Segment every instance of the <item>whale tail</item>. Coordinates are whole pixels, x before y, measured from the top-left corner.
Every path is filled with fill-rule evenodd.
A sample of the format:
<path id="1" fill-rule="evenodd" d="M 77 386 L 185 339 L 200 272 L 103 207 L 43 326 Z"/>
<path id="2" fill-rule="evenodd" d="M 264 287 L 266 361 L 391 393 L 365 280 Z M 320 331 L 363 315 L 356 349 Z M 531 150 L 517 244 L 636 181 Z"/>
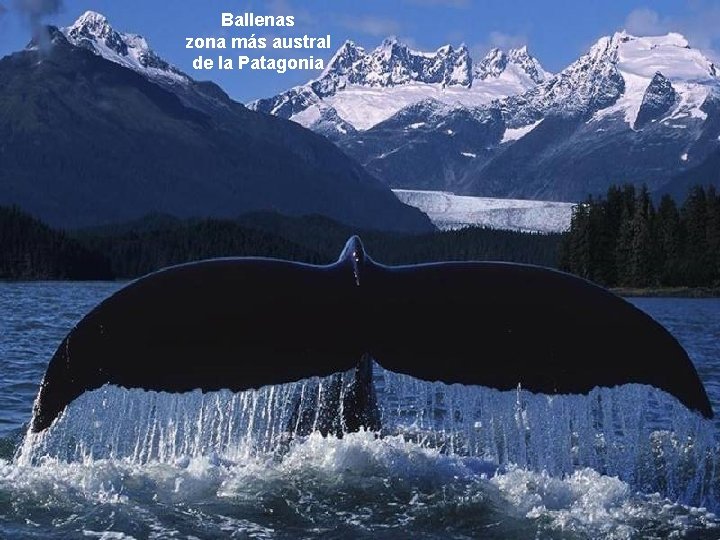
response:
<path id="1" fill-rule="evenodd" d="M 379 427 L 369 357 L 388 370 L 426 380 L 486 386 L 503 390 L 518 388 L 545 394 L 584 394 L 594 388 L 634 383 L 651 385 L 672 395 L 689 408 L 709 418 L 714 414 L 704 388 L 685 350 L 661 325 L 626 301 L 597 286 L 571 275 L 533 266 L 488 262 L 455 262 L 389 267 L 375 263 L 365 252 L 361 241 L 353 236 L 334 265 L 320 266 L 258 258 L 217 259 L 171 267 L 137 280 L 98 305 L 65 338 L 51 359 L 34 407 L 32 430 L 44 431 L 70 402 L 85 392 L 107 384 L 167 392 L 230 390 L 237 391 L 355 370 L 354 382 L 343 393 L 343 417 L 325 413 L 326 433 Z M 319 406 L 329 410 L 342 404 L 330 399 Z"/>

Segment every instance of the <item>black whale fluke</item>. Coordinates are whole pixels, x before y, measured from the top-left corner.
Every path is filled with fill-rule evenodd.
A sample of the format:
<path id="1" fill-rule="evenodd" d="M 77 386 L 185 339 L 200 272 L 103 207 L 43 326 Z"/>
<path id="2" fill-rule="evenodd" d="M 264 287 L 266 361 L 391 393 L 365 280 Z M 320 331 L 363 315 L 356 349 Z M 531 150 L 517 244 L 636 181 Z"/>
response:
<path id="1" fill-rule="evenodd" d="M 335 264 L 320 266 L 258 258 L 216 259 L 172 267 L 143 277 L 109 297 L 92 311 L 65 338 L 51 360 L 36 401 L 31 429 L 44 431 L 70 402 L 85 392 L 107 384 L 169 392 L 228 390 L 237 391 L 347 371 L 368 355 L 385 368 L 426 380 L 479 385 L 505 390 L 521 387 L 529 391 L 551 394 L 586 393 L 598 386 L 609 387 L 630 383 L 649 384 L 675 396 L 681 403 L 709 418 L 714 415 L 705 390 L 686 352 L 662 326 L 627 302 L 601 288 L 571 275 L 533 266 L 488 262 L 452 262 L 393 267 L 376 264 L 365 252 L 359 238 L 352 237 Z M 355 401 L 368 409 L 346 413 L 350 427 L 357 428 L 364 418 L 374 415 L 371 376 L 355 387 Z"/>

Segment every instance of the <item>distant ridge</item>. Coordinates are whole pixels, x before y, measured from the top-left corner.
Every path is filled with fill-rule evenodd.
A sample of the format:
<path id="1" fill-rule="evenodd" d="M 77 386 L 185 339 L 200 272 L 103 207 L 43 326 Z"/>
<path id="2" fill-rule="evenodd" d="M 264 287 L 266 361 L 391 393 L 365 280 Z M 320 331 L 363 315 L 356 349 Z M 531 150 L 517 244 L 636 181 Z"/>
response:
<path id="1" fill-rule="evenodd" d="M 588 51 L 556 75 L 546 72 L 525 47 L 509 51 L 492 50 L 481 61 L 473 61 L 467 48 L 446 46 L 431 53 L 418 52 L 392 38 L 370 52 L 350 42 L 341 47 L 324 73 L 315 80 L 272 97 L 251 103 L 249 107 L 291 119 L 328 137 L 391 187 L 401 189 L 447 191 L 461 195 L 578 202 L 590 194 L 603 194 L 612 183 L 646 184 L 654 191 L 669 189 L 675 177 L 694 169 L 720 147 L 720 70 L 678 33 L 643 37 L 621 32 L 600 38 Z"/>
<path id="2" fill-rule="evenodd" d="M 0 60 L 0 204 L 15 204 L 57 227 L 89 226 L 130 220 L 155 211 L 180 217 L 233 217 L 252 210 L 271 210 L 292 215 L 323 214 L 356 227 L 419 232 L 433 229 L 426 215 L 399 202 L 389 189 L 325 139 L 288 121 L 250 111 L 230 98 L 214 83 L 197 82 L 160 58 L 141 36 L 117 32 L 103 15 L 88 11 L 67 29 L 49 28 L 51 46 L 47 50 L 31 43 L 28 48 Z"/>

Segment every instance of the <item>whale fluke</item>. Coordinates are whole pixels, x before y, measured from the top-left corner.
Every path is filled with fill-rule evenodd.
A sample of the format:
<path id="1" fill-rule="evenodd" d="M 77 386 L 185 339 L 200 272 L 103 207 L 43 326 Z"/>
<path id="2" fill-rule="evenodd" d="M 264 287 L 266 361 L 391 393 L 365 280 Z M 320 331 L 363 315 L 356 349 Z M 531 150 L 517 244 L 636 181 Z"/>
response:
<path id="1" fill-rule="evenodd" d="M 352 237 L 337 262 L 326 267 L 262 258 L 217 259 L 171 267 L 134 281 L 98 305 L 65 338 L 50 361 L 35 404 L 31 428 L 37 432 L 46 429 L 70 402 L 85 392 L 107 384 L 169 392 L 228 390 L 239 391 L 356 369 L 355 412 L 344 412 L 352 430 L 379 424 L 372 414 L 372 381 L 357 362 L 370 356 L 386 369 L 425 380 L 486 386 L 503 390 L 518 388 L 545 394 L 585 394 L 597 386 L 609 387 L 630 383 L 649 384 L 672 395 L 689 408 L 709 418 L 714 415 L 706 392 L 688 355 L 672 335 L 650 317 L 616 295 L 577 277 L 536 266 L 490 262 L 452 262 L 393 267 L 376 264 L 365 252 L 360 239 Z"/>

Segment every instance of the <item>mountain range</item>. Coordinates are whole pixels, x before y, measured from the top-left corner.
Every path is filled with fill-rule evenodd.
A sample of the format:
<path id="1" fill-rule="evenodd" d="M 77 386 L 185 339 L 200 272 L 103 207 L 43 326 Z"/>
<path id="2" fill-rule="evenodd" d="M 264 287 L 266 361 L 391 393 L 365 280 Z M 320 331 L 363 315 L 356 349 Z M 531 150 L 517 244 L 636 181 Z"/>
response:
<path id="1" fill-rule="evenodd" d="M 720 182 L 720 175 L 712 167 L 720 155 L 720 70 L 680 34 L 639 37 L 622 32 L 598 40 L 586 53 L 557 74 L 548 73 L 526 47 L 505 52 L 495 49 L 475 63 L 466 47 L 445 46 L 432 53 L 416 51 L 392 38 L 370 52 L 351 42 L 344 43 L 318 78 L 273 97 L 249 103 L 249 108 L 293 120 L 327 137 L 392 188 L 448 191 L 465 195 L 572 201 L 605 192 L 612 183 L 645 184 L 656 193 L 669 192 L 681 197 L 690 183 Z"/>
<path id="2" fill-rule="evenodd" d="M 252 111 L 229 98 L 221 88 L 211 82 L 198 82 L 159 57 L 141 36 L 119 32 L 99 13 L 87 12 L 68 28 L 46 28 L 50 39 L 35 39 L 23 50 L 0 59 L 0 205 L 16 205 L 54 226 L 77 227 L 127 221 L 155 211 L 180 217 L 236 217 L 249 211 L 270 210 L 289 215 L 321 214 L 351 225 L 366 228 L 405 231 L 426 231 L 434 228 L 425 214 L 400 202 L 390 189 L 323 137 L 289 121 Z"/>
<path id="3" fill-rule="evenodd" d="M 474 64 L 466 46 L 455 49 L 448 45 L 432 53 L 414 51 L 394 38 L 388 38 L 377 48 L 369 53 L 349 40 L 344 43 L 329 62 L 321 76 L 305 85 L 293 88 L 272 98 L 258 100 L 248 104 L 249 108 L 290 119 L 321 132 L 327 120 L 334 116 L 341 118 L 352 130 L 366 130 L 393 116 L 404 108 L 426 98 L 449 104 L 460 104 L 470 107 L 489 103 L 496 99 L 522 93 L 551 77 L 525 47 L 505 52 L 494 48 L 479 64 Z M 344 133 L 340 125 L 337 132 Z"/>

